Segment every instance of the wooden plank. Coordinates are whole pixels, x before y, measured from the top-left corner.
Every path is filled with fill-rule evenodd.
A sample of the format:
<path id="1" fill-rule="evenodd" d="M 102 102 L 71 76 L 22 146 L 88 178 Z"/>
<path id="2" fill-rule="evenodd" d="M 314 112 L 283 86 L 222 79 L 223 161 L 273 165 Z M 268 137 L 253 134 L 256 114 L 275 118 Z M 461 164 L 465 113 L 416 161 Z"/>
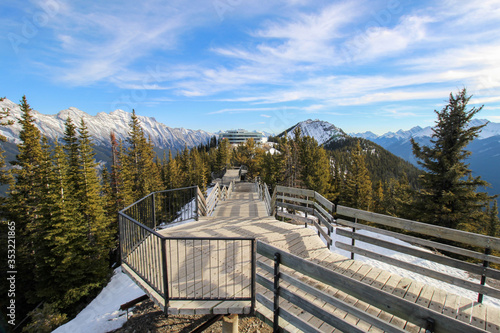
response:
<path id="1" fill-rule="evenodd" d="M 328 210 L 331 212 L 334 212 L 335 210 L 335 205 L 331 202 L 325 198 L 320 194 L 316 192 L 314 194 L 314 199 Z"/>
<path id="2" fill-rule="evenodd" d="M 293 214 L 286 213 L 279 211 L 277 213 L 278 216 L 296 220 L 301 222 L 311 224 L 313 220 L 297 215 Z"/>
<path id="3" fill-rule="evenodd" d="M 446 298 L 445 303 L 443 309 L 443 313 L 450 317 L 455 318 L 456 318 L 458 314 L 458 310 L 460 302 L 460 296 L 453 294 L 448 294 Z"/>
<path id="4" fill-rule="evenodd" d="M 383 310 L 391 313 L 406 320 L 425 326 L 428 317 L 436 318 L 436 331 L 455 333 L 464 328 L 460 322 L 456 320 L 434 312 L 428 309 L 377 289 L 371 286 L 360 283 L 353 279 L 348 278 L 310 262 L 269 245 L 258 241 L 257 243 L 258 253 L 269 258 L 273 258 L 275 253 L 280 253 L 282 264 L 293 268 L 298 271 L 333 287 L 344 291 Z M 477 328 L 467 327 L 468 332 L 481 332 Z"/>
<path id="5" fill-rule="evenodd" d="M 462 297 L 460 307 L 458 311 L 458 314 L 457 319 L 461 321 L 466 323 L 470 323 L 472 314 L 473 302 Z"/>
<path id="6" fill-rule="evenodd" d="M 407 235 L 391 231 L 369 226 L 359 223 L 354 223 L 340 218 L 336 220 L 338 224 L 349 227 L 353 227 L 364 230 L 396 238 L 411 244 L 415 244 L 430 248 L 432 248 L 473 258 L 483 261 L 486 261 L 500 264 L 500 257 L 490 255 L 453 246 L 417 237 Z"/>
<path id="7" fill-rule="evenodd" d="M 482 329 L 486 329 L 486 319 L 487 321 L 486 314 L 486 306 L 480 303 L 474 302 L 473 305 L 471 321 L 471 325 Z"/>
<path id="8" fill-rule="evenodd" d="M 469 263 L 456 259 L 441 255 L 439 255 L 411 247 L 396 244 L 376 238 L 337 228 L 336 233 L 339 235 L 357 240 L 395 251 L 431 261 L 480 275 L 484 273 L 484 268 L 476 264 Z M 487 275 L 496 279 L 500 279 L 500 271 L 492 270 Z"/>
<path id="9" fill-rule="evenodd" d="M 308 205 L 309 208 L 313 206 L 314 202 L 312 202 L 308 200 L 300 198 L 295 198 L 282 195 L 278 195 L 277 194 L 276 199 L 281 200 L 277 202 L 288 201 L 296 202 Z M 306 208 L 306 206 L 299 206 L 302 207 Z"/>
<path id="10" fill-rule="evenodd" d="M 281 277 L 283 280 L 300 289 L 306 293 L 312 295 L 333 306 L 347 312 L 352 314 L 359 318 L 369 322 L 369 323 L 389 332 L 389 331 L 393 331 L 402 332 L 398 329 L 394 330 L 395 328 L 394 326 L 380 320 L 376 317 L 372 316 L 369 314 L 354 307 L 343 301 L 330 296 L 325 293 L 302 282 L 287 274 L 282 273 Z"/>
<path id="11" fill-rule="evenodd" d="M 316 221 L 312 220 L 313 224 L 321 235 L 324 237 L 327 242 L 327 246 L 331 246 L 332 244 L 332 240 L 330 236 L 329 236 L 327 232 L 325 232 L 322 228 Z"/>
<path id="12" fill-rule="evenodd" d="M 439 226 L 414 221 L 376 213 L 359 210 L 343 206 L 337 206 L 337 214 L 356 218 L 384 225 L 401 229 L 412 232 L 416 232 L 425 235 L 463 243 L 482 248 L 489 248 L 496 251 L 500 251 L 500 238 L 492 237 Z"/>
<path id="13" fill-rule="evenodd" d="M 314 197 L 314 195 L 315 191 L 304 189 L 300 189 L 296 188 L 286 187 L 278 185 L 277 188 L 277 192 L 280 193 L 285 193 L 310 197 Z"/>
<path id="14" fill-rule="evenodd" d="M 432 286 L 428 285 L 424 285 L 416 302 L 416 304 L 418 304 L 424 307 L 429 307 L 432 297 L 433 294 L 435 290 L 436 289 Z"/>
<path id="15" fill-rule="evenodd" d="M 487 332 L 498 333 L 500 332 L 500 310 L 498 307 L 490 306 L 487 308 L 486 319 L 486 328 Z"/>
<path id="16" fill-rule="evenodd" d="M 266 321 L 272 328 L 273 324 L 273 302 L 262 294 L 258 293 L 256 296 L 257 302 L 262 305 L 257 308 L 257 312 L 265 319 L 263 320 L 268 319 Z M 279 325 L 282 329 L 290 324 L 284 319 L 282 318 L 279 318 Z M 313 326 L 311 332 L 314 332 L 315 328 Z M 291 331 L 285 330 L 289 333 Z"/>
<path id="17" fill-rule="evenodd" d="M 390 257 L 346 244 L 337 241 L 334 245 L 338 248 L 384 262 L 394 266 L 425 275 L 466 289 L 487 295 L 498 298 L 500 298 L 500 290 L 484 285 L 480 285 L 473 282 L 452 276 L 420 266 L 406 262 Z"/>
<path id="18" fill-rule="evenodd" d="M 334 229 L 331 223 L 323 216 L 319 213 L 317 212 L 319 211 L 314 211 L 314 216 L 316 216 L 320 221 L 322 223 L 327 227 L 330 232 L 333 232 L 333 228 Z"/>
<path id="19" fill-rule="evenodd" d="M 432 296 L 432 298 L 429 304 L 429 308 L 437 312 L 442 313 L 443 311 L 445 302 L 447 297 L 447 293 L 445 291 L 436 288 Z"/>

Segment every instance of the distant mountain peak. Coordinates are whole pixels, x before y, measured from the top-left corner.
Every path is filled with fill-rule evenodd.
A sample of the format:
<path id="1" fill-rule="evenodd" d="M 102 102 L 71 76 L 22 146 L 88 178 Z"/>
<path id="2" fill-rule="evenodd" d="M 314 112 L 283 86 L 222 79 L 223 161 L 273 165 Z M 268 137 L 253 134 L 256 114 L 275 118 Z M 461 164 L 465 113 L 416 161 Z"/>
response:
<path id="1" fill-rule="evenodd" d="M 337 139 L 341 139 L 347 136 L 347 135 L 343 130 L 328 122 L 317 119 L 313 120 L 309 119 L 298 123 L 289 129 L 281 134 L 282 136 L 286 132 L 288 137 L 293 138 L 294 136 L 294 132 L 297 127 L 300 127 L 302 135 L 307 136 L 313 137 L 320 145 L 325 143 L 331 140 Z"/>

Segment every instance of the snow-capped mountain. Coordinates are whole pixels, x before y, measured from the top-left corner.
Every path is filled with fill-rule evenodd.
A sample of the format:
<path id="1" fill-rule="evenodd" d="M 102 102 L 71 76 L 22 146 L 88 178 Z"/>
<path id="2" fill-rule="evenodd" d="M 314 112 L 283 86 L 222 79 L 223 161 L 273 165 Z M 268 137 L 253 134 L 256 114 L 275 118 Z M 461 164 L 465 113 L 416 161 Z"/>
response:
<path id="1" fill-rule="evenodd" d="M 108 147 L 111 145 L 110 140 L 110 133 L 114 132 L 117 139 L 125 140 L 130 130 L 129 125 L 131 118 L 131 113 L 120 110 L 116 110 L 109 113 L 101 112 L 94 116 L 88 114 L 74 107 L 69 108 L 61 111 L 55 115 L 46 115 L 33 110 L 36 125 L 41 131 L 41 132 L 51 140 L 59 140 L 63 137 L 66 120 L 69 116 L 78 127 L 82 118 L 85 122 L 88 130 L 94 141 L 95 145 Z M 157 121 L 153 117 L 137 116 L 146 135 L 150 139 L 156 148 L 177 150 L 182 149 L 186 146 L 190 148 L 198 145 L 207 143 L 210 138 L 214 134 L 200 130 L 192 130 L 181 128 L 171 128 Z M 5 98 L 0 104 L 0 109 L 8 109 L 10 115 L 6 120 L 15 120 L 14 125 L 4 127 L 0 126 L 0 134 L 5 136 L 11 143 L 18 143 L 21 126 L 17 121 L 21 116 L 20 106 Z"/>
<path id="2" fill-rule="evenodd" d="M 297 124 L 291 128 L 286 131 L 288 137 L 293 138 L 296 127 L 300 127 L 302 135 L 307 136 L 313 137 L 320 145 L 325 143 L 330 140 L 343 138 L 347 135 L 343 130 L 326 121 L 314 120 L 308 119 Z"/>
<path id="3" fill-rule="evenodd" d="M 475 176 L 479 175 L 493 186 L 487 189 L 490 194 L 496 194 L 500 193 L 500 175 L 498 172 L 498 165 L 500 165 L 500 123 L 489 122 L 484 119 L 475 119 L 470 122 L 470 126 L 478 126 L 488 123 L 482 129 L 477 138 L 471 142 L 466 149 L 472 153 L 468 161 Z M 412 152 L 412 148 L 410 140 L 412 138 L 421 145 L 429 145 L 431 137 L 433 133 L 430 126 L 424 128 L 417 126 L 406 131 L 400 130 L 396 132 L 389 132 L 379 136 L 371 132 L 351 134 L 351 136 L 365 138 L 378 144 L 392 153 L 418 166 L 416 159 Z"/>
<path id="4" fill-rule="evenodd" d="M 350 133 L 351 136 L 360 137 L 371 140 L 380 143 L 376 141 L 388 141 L 409 140 L 410 138 L 414 138 L 431 137 L 433 132 L 432 131 L 432 127 L 430 126 L 423 128 L 419 126 L 415 126 L 409 130 L 400 130 L 396 132 L 388 132 L 381 135 L 377 135 L 372 132 L 356 133 Z M 485 139 L 491 137 L 500 135 L 500 123 L 489 122 L 485 119 L 473 119 L 470 123 L 471 126 L 480 126 L 488 123 L 482 130 L 479 134 L 478 139 Z"/>

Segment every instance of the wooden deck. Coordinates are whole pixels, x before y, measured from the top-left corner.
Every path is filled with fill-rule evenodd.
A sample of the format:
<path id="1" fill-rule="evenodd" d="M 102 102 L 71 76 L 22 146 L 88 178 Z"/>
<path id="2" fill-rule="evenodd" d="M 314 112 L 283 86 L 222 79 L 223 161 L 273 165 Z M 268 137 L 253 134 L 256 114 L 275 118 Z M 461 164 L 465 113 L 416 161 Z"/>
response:
<path id="1" fill-rule="evenodd" d="M 500 332 L 500 312 L 498 308 L 486 306 L 464 298 L 459 295 L 448 294 L 433 287 L 401 277 L 331 252 L 326 247 L 314 231 L 302 226 L 281 222 L 267 215 L 264 203 L 260 201 L 254 189 L 254 184 L 246 183 L 237 183 L 231 199 L 219 204 L 212 217 L 203 217 L 197 221 L 162 230 L 161 235 L 176 237 L 254 237 L 262 241 L 355 279 L 470 324 L 490 332 Z M 246 301 L 231 302 L 213 301 L 171 301 L 169 305 L 169 313 L 193 314 L 210 313 L 248 313 L 250 309 L 250 302 Z M 331 295 L 396 325 L 410 332 L 425 332 L 425 330 L 403 321 L 358 300 L 347 294 L 294 272 L 295 277 Z M 363 330 L 376 332 L 380 331 L 350 314 L 339 310 L 302 292 L 301 296 L 309 299 L 334 315 L 355 324 Z M 338 330 L 289 303 L 282 301 L 281 306 L 323 332 L 338 332 Z M 235 267 L 225 267 L 218 273 L 234 280 L 232 293 L 244 293 L 247 285 L 241 282 L 249 278 L 243 269 L 239 270 Z M 188 265 L 195 271 L 208 267 L 210 262 L 218 262 L 215 253 L 205 252 L 205 257 L 198 255 L 199 264 Z M 272 313 L 258 302 L 256 311 L 264 319 L 272 320 Z M 180 256 L 173 270 L 174 275 L 181 272 L 183 265 L 182 251 L 177 251 Z M 248 262 L 248 251 L 229 253 L 240 258 L 241 262 Z M 273 293 L 257 284 L 257 292 L 271 299 Z M 281 320 L 280 325 L 290 332 L 299 332 L 296 328 Z M 201 292 L 210 292 L 211 287 L 200 285 L 192 287 Z M 258 259 L 272 266 L 272 262 L 268 259 L 259 256 Z M 185 271 L 184 278 L 192 278 L 193 271 Z M 259 268 L 259 273 L 271 279 L 271 275 Z M 154 298 L 155 291 L 147 293 Z M 136 280 L 140 286 L 140 278 L 136 276 Z M 301 292 L 290 287 L 292 292 Z M 204 272 L 209 275 L 214 272 Z"/>

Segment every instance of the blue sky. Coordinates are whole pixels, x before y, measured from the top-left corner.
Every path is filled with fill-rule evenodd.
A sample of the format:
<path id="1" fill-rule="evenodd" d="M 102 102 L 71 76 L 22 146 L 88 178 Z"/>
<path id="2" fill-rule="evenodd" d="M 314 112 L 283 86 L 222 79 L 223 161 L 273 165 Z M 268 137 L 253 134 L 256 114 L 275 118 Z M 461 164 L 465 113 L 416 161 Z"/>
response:
<path id="1" fill-rule="evenodd" d="M 479 117 L 500 123 L 500 2 L 496 0 L 411 1 L 401 0 L 366 1 L 278 0 L 189 0 L 98 1 L 62 0 L 3 0 L 0 6 L 0 95 L 17 102 L 25 93 L 31 106 L 42 113 L 53 114 L 72 106 L 91 114 L 119 109 L 153 117 L 169 126 L 214 131 L 239 128 L 264 130 L 277 133 L 300 121 L 308 118 L 326 120 L 349 132 L 372 131 L 379 134 L 412 127 L 433 125 L 436 117 L 433 110 L 444 107 L 450 94 L 466 86 L 474 104 L 485 106 Z"/>

